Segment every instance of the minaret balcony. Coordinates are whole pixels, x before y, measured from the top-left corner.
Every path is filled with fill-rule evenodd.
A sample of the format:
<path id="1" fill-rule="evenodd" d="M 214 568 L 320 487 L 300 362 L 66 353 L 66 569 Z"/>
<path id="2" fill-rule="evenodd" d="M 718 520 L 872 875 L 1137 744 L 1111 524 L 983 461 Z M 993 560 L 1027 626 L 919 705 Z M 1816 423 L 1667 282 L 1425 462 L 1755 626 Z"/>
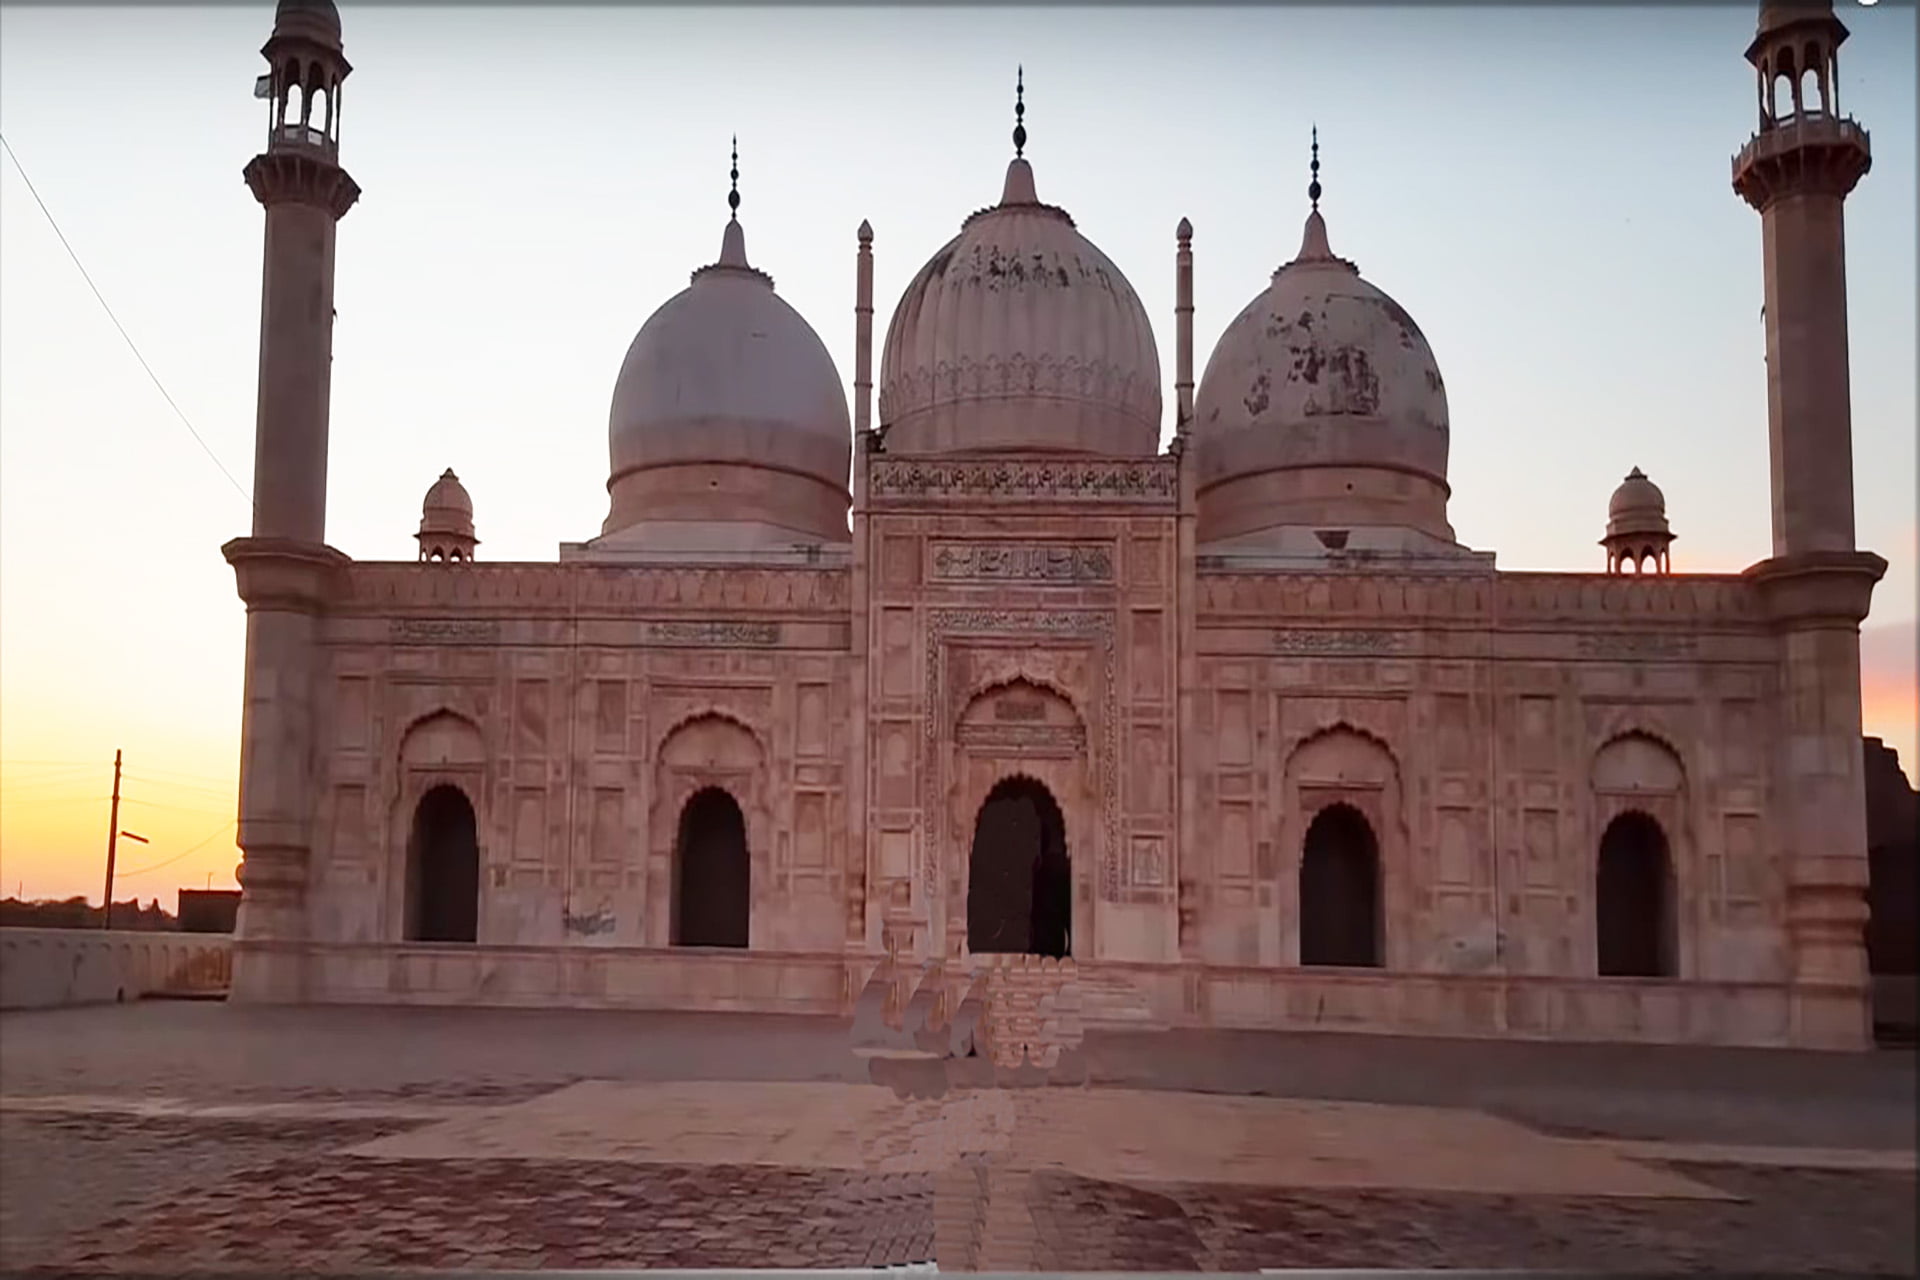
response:
<path id="1" fill-rule="evenodd" d="M 1732 168 L 1736 176 L 1747 166 L 1768 161 L 1800 148 L 1851 148 L 1870 154 L 1870 134 L 1850 117 L 1840 117 L 1816 110 L 1804 110 L 1799 113 L 1783 118 L 1755 134 L 1733 159 Z"/>
<path id="2" fill-rule="evenodd" d="M 1844 198 L 1872 166 L 1868 132 L 1850 118 L 1804 112 L 1775 123 L 1755 134 L 1732 161 L 1732 185 L 1738 194 L 1763 214 L 1777 199 L 1794 195 L 1821 195 Z"/>
<path id="3" fill-rule="evenodd" d="M 311 152 L 332 161 L 338 154 L 337 142 L 322 128 L 294 121 L 289 121 L 269 130 L 269 150 L 276 151 L 290 150 Z"/>

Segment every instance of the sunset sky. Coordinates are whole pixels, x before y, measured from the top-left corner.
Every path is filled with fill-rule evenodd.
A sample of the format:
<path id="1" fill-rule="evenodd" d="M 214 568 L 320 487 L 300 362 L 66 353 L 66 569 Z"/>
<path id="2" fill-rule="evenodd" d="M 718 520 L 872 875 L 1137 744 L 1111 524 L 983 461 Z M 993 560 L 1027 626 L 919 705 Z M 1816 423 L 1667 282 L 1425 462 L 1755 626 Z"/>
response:
<path id="1" fill-rule="evenodd" d="M 608 397 L 633 333 L 720 248 L 729 135 L 739 134 L 747 248 L 852 377 L 855 226 L 874 224 L 879 332 L 909 278 L 970 212 L 995 201 L 1010 148 L 1013 66 L 1023 62 L 1037 186 L 1127 273 L 1155 321 L 1172 404 L 1174 224 L 1195 224 L 1197 360 L 1300 242 L 1310 124 L 1319 124 L 1332 246 L 1415 315 L 1445 372 L 1452 420 L 1450 517 L 1462 542 L 1497 552 L 1503 569 L 1600 570 L 1607 495 L 1637 465 L 1667 493 L 1678 572 L 1735 572 L 1770 554 L 1760 218 L 1730 191 L 1729 160 L 1754 129 L 1753 6 L 1389 8 L 408 8 L 346 3 L 342 161 L 365 190 L 339 233 L 328 540 L 356 559 L 411 559 L 422 493 L 450 465 L 472 491 L 485 559 L 553 560 L 558 543 L 592 537 L 606 513 Z M 116 896 L 172 900 L 177 887 L 231 887 L 245 616 L 219 545 L 248 529 L 263 217 L 239 173 L 264 140 L 267 106 L 251 98 L 271 3 L 175 8 L 0 7 L 0 133 L 166 394 L 128 348 L 7 156 L 0 167 L 0 894 L 100 896 L 113 751 L 126 749 L 124 827 L 151 841 L 122 849 Z M 1875 166 L 1847 205 L 1858 540 L 1891 562 L 1862 640 L 1866 729 L 1896 745 L 1911 777 L 1916 753 L 1915 17 L 1912 5 L 1842 6 L 1841 105 L 1872 131 Z"/>

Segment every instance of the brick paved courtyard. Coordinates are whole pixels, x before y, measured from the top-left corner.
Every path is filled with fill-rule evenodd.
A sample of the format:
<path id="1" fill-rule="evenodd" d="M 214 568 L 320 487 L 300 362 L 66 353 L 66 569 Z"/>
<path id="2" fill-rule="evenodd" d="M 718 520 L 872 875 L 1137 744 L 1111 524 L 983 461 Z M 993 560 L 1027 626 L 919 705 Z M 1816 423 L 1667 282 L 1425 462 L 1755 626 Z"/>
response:
<path id="1" fill-rule="evenodd" d="M 967 1093 L 908 1100 L 870 1084 L 841 1024 L 830 1020 L 546 1011 L 287 1009 L 154 1002 L 131 1006 L 0 1015 L 0 1268 L 89 1270 L 837 1266 L 941 1259 L 941 1267 L 1250 1270 L 1266 1267 L 1501 1267 L 1914 1273 L 1914 1060 L 1910 1052 L 1853 1056 L 1260 1034 L 1088 1035 L 1088 1087 Z"/>

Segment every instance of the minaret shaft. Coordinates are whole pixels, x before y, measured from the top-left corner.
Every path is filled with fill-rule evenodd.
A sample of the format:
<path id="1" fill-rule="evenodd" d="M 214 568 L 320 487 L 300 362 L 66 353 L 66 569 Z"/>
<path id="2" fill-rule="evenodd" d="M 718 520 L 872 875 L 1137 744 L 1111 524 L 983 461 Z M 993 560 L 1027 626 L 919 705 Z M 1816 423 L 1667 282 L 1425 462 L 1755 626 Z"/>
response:
<path id="1" fill-rule="evenodd" d="M 261 316 L 255 458 L 253 536 L 324 544 L 325 534 L 334 298 L 336 223 L 332 211 L 305 202 L 279 201 L 267 205 Z"/>
<path id="2" fill-rule="evenodd" d="M 1773 554 L 1854 550 L 1855 540 L 1843 200 L 1838 194 L 1816 191 L 1773 199 L 1762 215 L 1764 258 L 1769 423 L 1773 501 Z"/>

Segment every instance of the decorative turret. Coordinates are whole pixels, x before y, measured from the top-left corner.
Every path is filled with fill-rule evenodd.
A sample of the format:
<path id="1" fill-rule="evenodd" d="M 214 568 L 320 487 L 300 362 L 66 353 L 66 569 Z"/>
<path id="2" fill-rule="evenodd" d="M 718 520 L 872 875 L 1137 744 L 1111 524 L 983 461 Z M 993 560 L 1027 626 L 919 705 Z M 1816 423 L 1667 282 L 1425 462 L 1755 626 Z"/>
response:
<path id="1" fill-rule="evenodd" d="M 1615 491 L 1610 501 L 1606 535 L 1601 541 L 1608 554 L 1607 573 L 1615 574 L 1631 572 L 1667 574 L 1671 572 L 1669 549 L 1674 537 L 1668 525 L 1664 493 L 1636 466 Z"/>
<path id="2" fill-rule="evenodd" d="M 475 535 L 471 497 L 450 467 L 427 491 L 417 538 L 420 561 L 455 563 L 472 562 L 479 541 Z"/>

